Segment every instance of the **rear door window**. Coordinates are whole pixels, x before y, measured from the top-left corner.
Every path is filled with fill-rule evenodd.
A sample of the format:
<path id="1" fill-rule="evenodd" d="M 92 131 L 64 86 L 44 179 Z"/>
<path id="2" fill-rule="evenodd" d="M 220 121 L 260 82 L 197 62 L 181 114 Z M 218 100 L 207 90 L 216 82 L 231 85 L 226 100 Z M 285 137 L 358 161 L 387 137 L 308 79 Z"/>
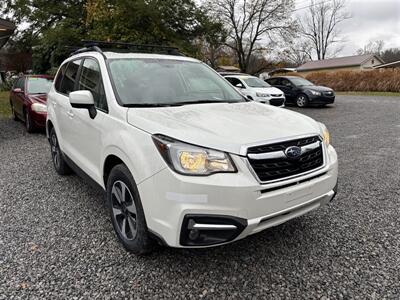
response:
<path id="1" fill-rule="evenodd" d="M 280 85 L 280 79 L 278 78 L 271 78 L 266 81 L 269 83 L 269 84 L 274 86 L 275 85 Z"/>
<path id="2" fill-rule="evenodd" d="M 293 85 L 290 81 L 286 79 L 282 79 L 281 81 L 281 85 L 288 87 L 294 86 Z"/>
<path id="3" fill-rule="evenodd" d="M 95 107 L 99 109 L 104 111 L 108 111 L 108 108 L 104 88 L 101 75 L 99 63 L 96 60 L 91 58 L 86 58 L 84 61 L 82 68 L 77 90 L 87 90 L 91 92 L 93 96 L 95 104 Z"/>
<path id="4" fill-rule="evenodd" d="M 76 60 L 69 62 L 62 79 L 61 84 L 59 91 L 61 93 L 67 95 L 69 95 L 70 92 L 74 91 L 75 83 L 77 78 L 79 67 L 82 61 L 81 59 L 77 60 Z"/>

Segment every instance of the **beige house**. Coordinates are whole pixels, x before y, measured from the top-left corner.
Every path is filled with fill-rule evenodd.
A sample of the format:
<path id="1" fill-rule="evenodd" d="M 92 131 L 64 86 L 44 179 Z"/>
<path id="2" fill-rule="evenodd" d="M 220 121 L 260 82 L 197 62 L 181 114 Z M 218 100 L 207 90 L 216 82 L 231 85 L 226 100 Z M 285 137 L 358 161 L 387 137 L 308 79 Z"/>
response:
<path id="1" fill-rule="evenodd" d="M 372 54 L 366 54 L 364 55 L 360 55 L 343 57 L 321 60 L 315 61 L 311 61 L 304 64 L 297 68 L 297 72 L 301 73 L 305 75 L 312 72 L 322 72 L 339 71 L 348 70 L 352 71 L 367 70 L 371 70 L 376 67 L 384 63 L 384 62 L 379 56 Z"/>

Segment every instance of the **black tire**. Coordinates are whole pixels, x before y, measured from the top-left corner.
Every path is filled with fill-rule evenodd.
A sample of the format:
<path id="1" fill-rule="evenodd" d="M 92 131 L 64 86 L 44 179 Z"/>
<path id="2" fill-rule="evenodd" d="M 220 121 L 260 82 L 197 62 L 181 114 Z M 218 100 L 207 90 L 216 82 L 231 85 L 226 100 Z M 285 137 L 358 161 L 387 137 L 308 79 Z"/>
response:
<path id="1" fill-rule="evenodd" d="M 54 128 L 52 128 L 50 132 L 49 139 L 51 150 L 51 154 L 54 167 L 56 171 L 59 175 L 68 175 L 72 173 L 72 169 L 69 167 L 64 158 L 64 156 L 59 146 L 58 139 Z"/>
<path id="2" fill-rule="evenodd" d="M 107 181 L 107 199 L 109 211 L 113 226 L 119 240 L 127 251 L 140 255 L 149 253 L 154 249 L 155 243 L 151 238 L 149 234 L 141 201 L 136 184 L 128 168 L 124 164 L 119 164 L 112 169 Z"/>
<path id="3" fill-rule="evenodd" d="M 14 121 L 18 121 L 19 120 L 18 116 L 17 116 L 15 111 L 14 108 L 13 104 L 10 102 L 11 109 L 12 113 L 12 116 Z"/>
<path id="4" fill-rule="evenodd" d="M 296 105 L 301 108 L 306 107 L 309 105 L 309 100 L 307 95 L 305 94 L 299 94 L 296 98 Z"/>
<path id="5" fill-rule="evenodd" d="M 25 123 L 26 131 L 29 133 L 33 133 L 35 130 L 34 125 L 28 110 L 25 110 Z"/>

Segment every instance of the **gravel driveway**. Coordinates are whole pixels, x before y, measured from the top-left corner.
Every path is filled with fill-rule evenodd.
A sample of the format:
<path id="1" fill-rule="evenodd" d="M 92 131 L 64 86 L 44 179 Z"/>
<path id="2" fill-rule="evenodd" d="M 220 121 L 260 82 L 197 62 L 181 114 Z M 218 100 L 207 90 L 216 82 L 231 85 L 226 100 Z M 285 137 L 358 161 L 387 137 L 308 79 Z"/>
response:
<path id="1" fill-rule="evenodd" d="M 51 162 L 49 147 L 44 134 L 26 134 L 22 124 L 9 120 L 0 120 L 0 299 L 27 298 L 31 299 L 130 298 L 161 299 L 170 298 L 203 298 L 207 299 L 244 298 L 296 299 L 301 298 L 344 299 L 400 299 L 400 99 L 387 97 L 349 97 L 339 96 L 334 107 L 304 109 L 300 111 L 326 124 L 331 131 L 332 141 L 338 152 L 340 165 L 339 192 L 334 202 L 325 208 L 232 244 L 201 251 L 162 248 L 147 257 L 139 257 L 126 253 L 117 241 L 103 202 L 103 193 L 89 186 L 77 176 L 61 177 L 56 175 Z"/>

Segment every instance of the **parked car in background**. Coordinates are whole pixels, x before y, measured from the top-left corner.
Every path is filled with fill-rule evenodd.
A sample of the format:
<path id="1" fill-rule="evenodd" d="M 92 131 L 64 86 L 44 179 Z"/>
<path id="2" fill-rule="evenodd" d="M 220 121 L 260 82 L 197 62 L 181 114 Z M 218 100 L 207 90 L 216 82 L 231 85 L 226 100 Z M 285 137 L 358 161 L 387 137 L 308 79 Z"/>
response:
<path id="1" fill-rule="evenodd" d="M 46 75 L 25 75 L 20 77 L 16 80 L 10 93 L 10 103 L 13 116 L 15 120 L 21 120 L 25 122 L 26 128 L 29 134 L 37 129 L 44 129 L 46 124 L 47 110 L 46 103 L 47 99 L 47 95 L 52 85 L 53 78 Z"/>
<path id="2" fill-rule="evenodd" d="M 227 80 L 236 88 L 249 99 L 253 100 L 257 102 L 268 104 L 275 106 L 283 107 L 285 104 L 285 98 L 284 93 L 280 90 L 276 88 L 271 86 L 259 78 L 245 74 L 220 74 Z"/>
<path id="3" fill-rule="evenodd" d="M 62 63 L 48 97 L 47 135 L 54 166 L 59 175 L 64 175 L 73 170 L 97 184 L 106 192 L 110 217 L 117 236 L 127 250 L 140 254 L 150 251 L 154 240 L 168 246 L 191 248 L 215 246 L 238 240 L 307 213 L 329 203 L 336 193 L 338 166 L 337 155 L 330 142 L 329 133 L 325 125 L 301 114 L 248 100 L 211 68 L 198 60 L 176 54 L 174 48 L 149 46 L 153 53 L 141 53 L 143 46 L 135 52 L 132 44 L 127 44 L 127 50 L 119 54 L 115 48 L 102 50 L 98 47 L 87 47 L 77 51 Z M 109 41 L 105 46 L 114 47 Z"/>
<path id="4" fill-rule="evenodd" d="M 285 95 L 286 99 L 286 103 L 295 103 L 299 107 L 304 107 L 314 105 L 323 106 L 334 103 L 335 97 L 334 91 L 330 88 L 322 86 L 316 86 L 311 82 L 301 77 L 295 76 L 282 76 L 278 77 L 274 77 L 264 80 L 271 85 L 283 91 Z"/>

